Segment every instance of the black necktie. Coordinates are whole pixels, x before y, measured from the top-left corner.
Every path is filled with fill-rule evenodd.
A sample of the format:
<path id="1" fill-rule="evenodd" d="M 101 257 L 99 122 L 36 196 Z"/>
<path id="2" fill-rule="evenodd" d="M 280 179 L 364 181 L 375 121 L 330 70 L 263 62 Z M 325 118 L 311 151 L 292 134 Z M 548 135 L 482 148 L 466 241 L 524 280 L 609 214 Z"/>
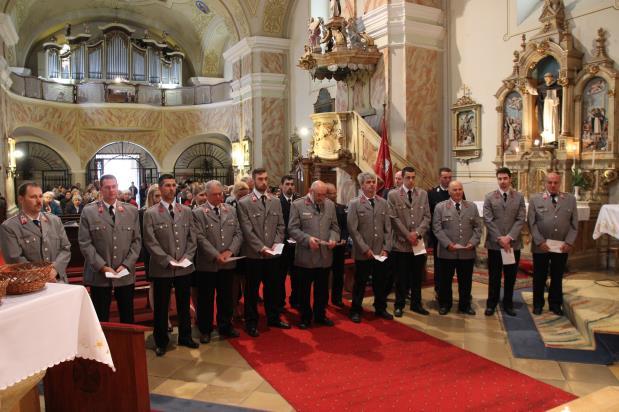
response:
<path id="1" fill-rule="evenodd" d="M 412 203 L 412 190 L 409 190 L 408 193 L 408 197 L 409 203 L 413 204 Z"/>
<path id="2" fill-rule="evenodd" d="M 110 205 L 108 210 L 113 222 L 115 223 L 115 219 L 114 206 L 112 205 Z"/>
<path id="3" fill-rule="evenodd" d="M 261 198 L 262 203 L 265 208 L 266 206 L 266 196 L 264 195 L 262 195 Z"/>
<path id="4" fill-rule="evenodd" d="M 505 203 L 507 200 L 507 193 L 503 193 L 503 199 Z"/>
<path id="5" fill-rule="evenodd" d="M 456 203 L 455 206 L 457 211 L 460 212 L 460 203 Z"/>
<path id="6" fill-rule="evenodd" d="M 292 206 L 291 205 L 292 200 L 291 199 L 287 199 L 288 206 Z"/>
<path id="7" fill-rule="evenodd" d="M 214 210 L 217 216 L 219 216 L 220 212 L 219 213 L 219 209 L 218 207 L 214 207 Z"/>
<path id="8" fill-rule="evenodd" d="M 373 209 L 375 205 L 375 201 L 372 197 L 372 199 L 369 199 L 369 201 L 371 204 L 371 205 Z"/>
<path id="9" fill-rule="evenodd" d="M 315 206 L 318 213 L 320 213 L 320 207 L 316 202 Z"/>
<path id="10" fill-rule="evenodd" d="M 552 202 L 553 206 L 556 206 L 557 204 L 556 195 L 552 194 L 554 195 L 551 195 Z"/>
<path id="11" fill-rule="evenodd" d="M 37 219 L 33 219 L 33 223 L 38 227 L 40 228 L 41 227 L 40 225 L 40 221 Z"/>
<path id="12" fill-rule="evenodd" d="M 172 204 L 170 204 L 168 208 L 170 215 L 172 218 L 173 220 L 174 218 L 174 213 Z"/>

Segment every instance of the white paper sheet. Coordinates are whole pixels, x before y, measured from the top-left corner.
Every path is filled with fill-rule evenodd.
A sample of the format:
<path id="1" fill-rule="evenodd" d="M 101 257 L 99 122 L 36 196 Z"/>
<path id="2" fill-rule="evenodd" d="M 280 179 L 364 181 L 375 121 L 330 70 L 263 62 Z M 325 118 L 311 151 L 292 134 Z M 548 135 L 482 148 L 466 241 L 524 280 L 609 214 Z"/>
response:
<path id="1" fill-rule="evenodd" d="M 416 246 L 413 246 L 412 249 L 414 253 L 415 256 L 421 255 L 427 253 L 425 244 L 423 240 L 424 239 L 419 239 L 419 240 Z"/>
<path id="2" fill-rule="evenodd" d="M 373 255 L 374 259 L 375 259 L 380 262 L 384 262 L 388 257 L 387 256 Z"/>
<path id="3" fill-rule="evenodd" d="M 500 249 L 501 253 L 502 261 L 503 265 L 512 265 L 516 263 L 515 255 L 514 253 L 514 249 L 510 249 L 510 250 L 511 251 L 507 252 L 502 248 Z"/>
<path id="4" fill-rule="evenodd" d="M 224 261 L 226 262 L 230 262 L 238 260 L 243 259 L 246 257 L 244 256 L 239 256 L 235 257 L 229 257 L 229 258 Z"/>
<path id="5" fill-rule="evenodd" d="M 468 247 L 459 244 L 455 244 L 454 248 L 457 249 L 465 249 Z"/>
<path id="6" fill-rule="evenodd" d="M 276 243 L 278 244 L 274 244 L 271 250 L 267 249 L 266 252 L 272 255 L 281 255 L 283 251 L 284 245 L 283 243 Z"/>
<path id="7" fill-rule="evenodd" d="M 110 278 L 117 279 L 121 278 L 130 274 L 130 273 L 126 268 L 121 271 L 116 273 L 116 274 L 109 272 L 105 272 L 105 274 L 106 278 Z"/>
<path id="8" fill-rule="evenodd" d="M 175 261 L 170 262 L 170 265 L 173 266 L 177 267 L 186 268 L 192 265 L 192 263 L 189 259 L 185 258 L 183 260 L 179 262 Z"/>
<path id="9" fill-rule="evenodd" d="M 561 248 L 564 244 L 566 242 L 562 241 L 555 240 L 549 239 L 547 239 L 546 242 L 547 246 L 550 248 L 550 252 L 553 253 L 562 253 Z"/>
<path id="10" fill-rule="evenodd" d="M 290 238 L 286 240 L 288 241 L 287 242 L 290 244 L 296 244 L 296 241 L 294 239 Z"/>

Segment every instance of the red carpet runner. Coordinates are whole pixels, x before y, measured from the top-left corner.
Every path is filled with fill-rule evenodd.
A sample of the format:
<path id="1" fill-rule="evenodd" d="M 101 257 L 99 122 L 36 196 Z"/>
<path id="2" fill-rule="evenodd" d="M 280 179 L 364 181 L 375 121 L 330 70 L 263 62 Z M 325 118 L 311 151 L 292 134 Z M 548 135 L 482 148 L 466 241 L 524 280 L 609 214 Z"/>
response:
<path id="1" fill-rule="evenodd" d="M 394 321 L 377 320 L 366 314 L 361 324 L 354 324 L 341 314 L 330 313 L 336 323 L 336 327 L 315 327 L 304 331 L 296 328 L 286 331 L 271 328 L 268 332 L 264 331 L 259 338 L 253 339 L 243 333 L 239 339 L 229 341 L 259 374 L 263 376 L 297 411 L 387 410 L 422 410 L 443 411 L 462 410 L 543 411 L 574 399 L 572 395 Z"/>

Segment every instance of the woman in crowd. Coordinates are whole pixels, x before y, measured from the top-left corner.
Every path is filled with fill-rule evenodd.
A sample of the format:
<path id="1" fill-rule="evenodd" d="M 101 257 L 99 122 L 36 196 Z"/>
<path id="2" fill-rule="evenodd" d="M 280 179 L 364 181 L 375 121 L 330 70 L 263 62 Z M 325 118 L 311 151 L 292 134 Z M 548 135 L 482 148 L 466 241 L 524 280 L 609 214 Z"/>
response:
<path id="1" fill-rule="evenodd" d="M 82 211 L 84 206 L 83 203 L 83 199 L 81 195 L 77 194 L 73 195 L 71 203 L 66 207 L 65 212 L 66 215 L 72 215 L 81 214 Z"/>
<path id="2" fill-rule="evenodd" d="M 57 216 L 62 215 L 62 210 L 60 204 L 55 200 L 54 193 L 50 191 L 43 193 L 43 202 L 42 211 L 53 214 Z"/>

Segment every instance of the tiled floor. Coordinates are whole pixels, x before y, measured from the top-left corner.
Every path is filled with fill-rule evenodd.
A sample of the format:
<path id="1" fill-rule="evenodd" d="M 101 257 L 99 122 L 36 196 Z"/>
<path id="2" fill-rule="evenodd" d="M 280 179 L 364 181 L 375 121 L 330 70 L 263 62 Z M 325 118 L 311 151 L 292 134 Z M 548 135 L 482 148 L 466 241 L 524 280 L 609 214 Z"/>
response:
<path id="1" fill-rule="evenodd" d="M 477 316 L 459 315 L 453 312 L 446 316 L 439 316 L 432 302 L 434 295 L 432 287 L 423 290 L 423 299 L 432 314 L 426 317 L 408 312 L 397 321 L 493 361 L 581 397 L 609 386 L 619 386 L 619 365 L 605 366 L 539 360 L 517 359 L 512 356 L 506 333 L 497 315 L 489 318 L 483 315 L 487 290 L 487 285 L 474 283 L 472 293 Z M 194 350 L 182 347 L 171 350 L 162 358 L 157 358 L 152 350 L 147 351 L 150 390 L 154 393 L 183 398 L 275 411 L 289 411 L 293 409 L 290 404 L 276 392 L 274 388 L 252 369 L 242 357 L 225 341 L 215 341 Z M 616 392 L 610 392 L 614 397 Z"/>

